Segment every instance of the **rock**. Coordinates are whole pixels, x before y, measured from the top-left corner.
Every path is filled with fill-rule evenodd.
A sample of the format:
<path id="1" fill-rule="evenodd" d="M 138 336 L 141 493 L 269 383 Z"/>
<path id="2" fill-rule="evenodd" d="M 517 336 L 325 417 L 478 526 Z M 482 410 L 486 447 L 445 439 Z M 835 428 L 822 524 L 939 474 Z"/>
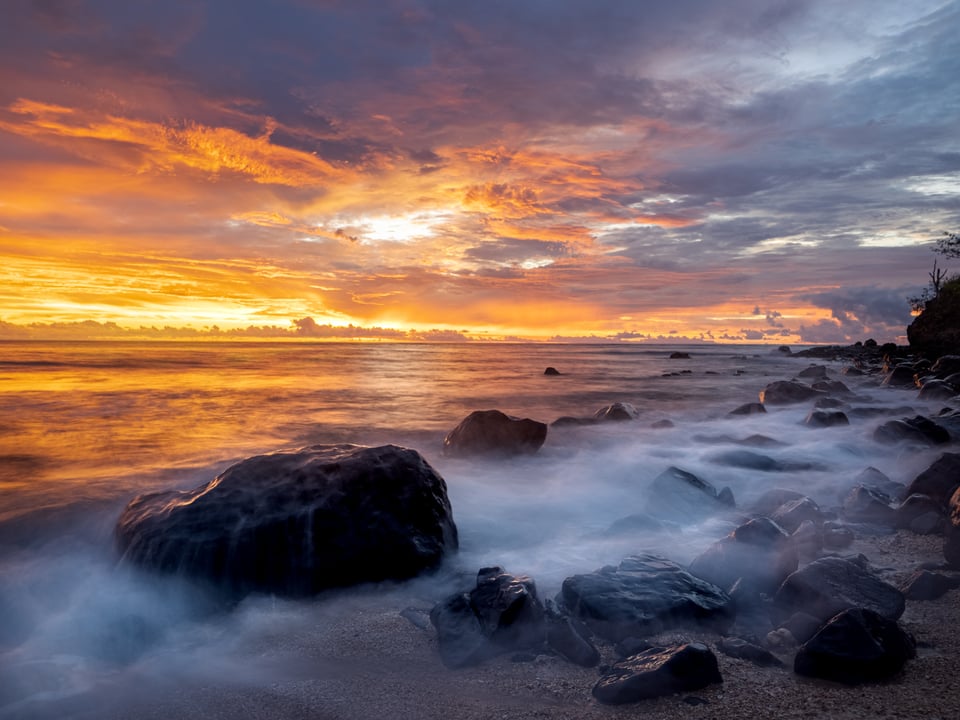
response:
<path id="1" fill-rule="evenodd" d="M 765 636 L 764 641 L 767 646 L 778 650 L 784 652 L 794 649 L 798 643 L 792 634 L 788 629 L 781 627 L 770 632 Z"/>
<path id="2" fill-rule="evenodd" d="M 808 519 L 803 521 L 792 534 L 790 537 L 798 555 L 803 560 L 807 561 L 819 558 L 822 552 L 824 542 L 822 526 L 818 523 Z"/>
<path id="3" fill-rule="evenodd" d="M 727 656 L 745 660 L 762 667 L 784 667 L 784 663 L 778 658 L 766 649 L 740 638 L 730 637 L 720 638 L 717 644 L 717 649 Z"/>
<path id="4" fill-rule="evenodd" d="M 529 419 L 520 419 L 506 414 L 498 410 L 473 411 L 463 420 L 443 440 L 443 451 L 445 455 L 456 456 L 466 456 L 478 454 L 490 454 L 511 455 L 536 453 L 545 441 L 547 433 L 547 424 Z"/>
<path id="5" fill-rule="evenodd" d="M 789 630 L 792 635 L 800 645 L 810 639 L 823 626 L 824 622 L 820 619 L 801 611 L 795 613 L 782 623 L 780 627 Z"/>
<path id="6" fill-rule="evenodd" d="M 787 615 L 802 611 L 825 620 L 848 608 L 866 608 L 892 620 L 899 618 L 904 609 L 904 596 L 898 589 L 882 580 L 860 564 L 852 561 L 833 557 L 823 557 L 801 568 L 789 576 L 780 587 L 774 598 L 774 604 Z"/>
<path id="7" fill-rule="evenodd" d="M 820 365 L 811 365 L 797 374 L 797 377 L 807 379 L 819 379 L 827 377 L 827 370 L 826 366 Z"/>
<path id="8" fill-rule="evenodd" d="M 766 491 L 751 504 L 750 511 L 755 514 L 769 516 L 781 506 L 788 502 L 801 499 L 805 497 L 803 494 L 794 490 L 782 488 L 773 488 Z"/>
<path id="9" fill-rule="evenodd" d="M 850 522 L 869 523 L 892 527 L 896 525 L 897 512 L 892 506 L 893 500 L 878 489 L 862 485 L 858 485 L 851 489 L 843 503 L 843 514 Z"/>
<path id="10" fill-rule="evenodd" d="M 824 523 L 822 533 L 822 543 L 824 548 L 835 550 L 847 548 L 855 541 L 855 533 L 850 528 L 834 523 Z"/>
<path id="11" fill-rule="evenodd" d="M 593 573 L 570 576 L 563 581 L 561 591 L 562 601 L 572 616 L 583 620 L 594 633 L 615 642 L 631 636 L 643 637 L 667 630 L 685 627 L 704 627 L 723 632 L 733 622 L 734 613 L 729 596 L 714 585 L 694 576 L 673 562 L 654 555 L 645 554 L 626 558 L 617 567 L 607 566 Z"/>
<path id="12" fill-rule="evenodd" d="M 593 425 L 599 422 L 596 418 L 588 417 L 562 416 L 551 423 L 551 427 L 565 427 L 576 426 Z"/>
<path id="13" fill-rule="evenodd" d="M 740 416 L 766 413 L 767 411 L 765 407 L 762 403 L 744 403 L 728 413 L 730 416 Z"/>
<path id="14" fill-rule="evenodd" d="M 446 665 L 453 668 L 474 665 L 497 654 L 541 646 L 546 638 L 545 612 L 537 597 L 535 584 L 529 577 L 511 575 L 498 566 L 483 568 L 478 572 L 476 586 L 469 592 L 455 594 L 434 606 L 430 613 L 430 621 L 436 627 L 441 658 Z"/>
<path id="15" fill-rule="evenodd" d="M 914 493 L 907 497 L 899 506 L 896 511 L 896 526 L 900 528 L 909 528 L 916 519 L 931 512 L 942 518 L 944 505 L 930 496 L 918 493 Z"/>
<path id="16" fill-rule="evenodd" d="M 865 373 L 860 369 L 854 366 L 845 366 L 841 371 L 842 375 L 851 377 L 858 376 L 863 376 Z"/>
<path id="17" fill-rule="evenodd" d="M 954 453 L 942 453 L 930 466 L 914 478 L 907 487 L 906 495 L 920 494 L 930 496 L 945 507 L 956 489 L 960 484 L 960 454 Z"/>
<path id="18" fill-rule="evenodd" d="M 874 433 L 874 439 L 878 442 L 886 444 L 893 444 L 906 441 L 929 445 L 943 444 L 950 441 L 950 436 L 947 430 L 928 418 L 919 415 L 912 418 L 889 421 L 879 426 Z"/>
<path id="19" fill-rule="evenodd" d="M 773 521 L 765 517 L 750 520 L 737 528 L 727 536 L 718 541 L 692 561 L 688 569 L 693 574 L 724 589 L 729 589 L 739 579 L 761 593 L 772 594 L 779 586 L 798 566 L 797 554 L 788 534 Z"/>
<path id="20" fill-rule="evenodd" d="M 669 357 L 669 359 L 690 359 L 689 353 L 683 352 L 672 352 Z"/>
<path id="21" fill-rule="evenodd" d="M 592 693 L 597 700 L 605 704 L 623 704 L 656 697 L 700 689 L 712 684 L 722 682 L 716 657 L 705 644 L 695 642 L 666 648 L 653 648 L 615 664 L 594 686 Z"/>
<path id="22" fill-rule="evenodd" d="M 615 536 L 645 532 L 661 532 L 669 528 L 667 524 L 660 520 L 646 513 L 636 513 L 616 520 L 603 534 L 607 536 Z"/>
<path id="23" fill-rule="evenodd" d="M 939 534 L 943 533 L 945 522 L 944 517 L 938 512 L 927 512 L 913 519 L 909 524 L 908 529 L 918 535 L 924 535 Z"/>
<path id="24" fill-rule="evenodd" d="M 823 521 L 823 515 L 817 503 L 808 497 L 805 496 L 799 499 L 786 502 L 774 511 L 769 517 L 788 532 L 792 533 L 796 531 L 804 521 L 810 521 L 818 523 Z"/>
<path id="25" fill-rule="evenodd" d="M 650 427 L 653 429 L 665 429 L 674 427 L 674 423 L 668 419 L 661 419 L 651 424 Z"/>
<path id="26" fill-rule="evenodd" d="M 820 410 L 814 410 L 809 413 L 804 421 L 805 426 L 816 428 L 821 428 L 837 426 L 849 425 L 849 420 L 845 413 L 838 411 L 831 412 Z"/>
<path id="27" fill-rule="evenodd" d="M 833 409 L 845 406 L 847 403 L 837 398 L 829 397 L 821 397 L 816 400 L 814 404 L 814 409 Z"/>
<path id="28" fill-rule="evenodd" d="M 820 380 L 812 384 L 813 389 L 821 392 L 834 394 L 837 395 L 847 395 L 852 394 L 850 390 L 845 384 L 840 381 L 832 380 Z"/>
<path id="29" fill-rule="evenodd" d="M 897 387 L 910 387 L 915 386 L 915 371 L 912 365 L 905 364 L 901 364 L 896 366 L 889 372 L 885 376 L 881 384 L 884 386 Z"/>
<path id="30" fill-rule="evenodd" d="M 953 385 L 941 380 L 932 380 L 925 383 L 921 388 L 918 394 L 918 399 L 925 400 L 949 400 L 957 395 L 957 391 Z"/>
<path id="31" fill-rule="evenodd" d="M 623 421 L 634 420 L 639 417 L 639 412 L 632 404 L 620 402 L 617 402 L 600 409 L 594 414 L 594 418 L 599 421 Z"/>
<path id="32" fill-rule="evenodd" d="M 712 462 L 722 465 L 766 472 L 795 472 L 807 470 L 817 470 L 823 468 L 815 463 L 778 460 L 767 455 L 740 449 L 742 450 L 731 450 L 716 454 L 709 457 Z"/>
<path id="33" fill-rule="evenodd" d="M 686 523 L 698 522 L 712 515 L 731 509 L 733 505 L 732 494 L 724 495 L 711 484 L 693 474 L 675 467 L 670 467 L 654 479 L 645 494 L 645 510 L 656 518 L 677 522 Z"/>
<path id="34" fill-rule="evenodd" d="M 802 383 L 791 381 L 776 381 L 767 385 L 759 394 L 760 403 L 774 405 L 791 404 L 808 401 L 823 394 Z"/>
<path id="35" fill-rule="evenodd" d="M 794 669 L 797 674 L 830 680 L 850 685 L 885 680 L 901 670 L 906 661 L 915 656 L 915 641 L 892 620 L 868 609 L 852 608 L 837 614 L 809 640 L 801 646 L 795 658 Z"/>
<path id="36" fill-rule="evenodd" d="M 960 488 L 958 488 L 951 497 L 948 507 L 948 521 L 944 546 L 944 554 L 948 564 L 953 567 L 960 568 Z"/>
<path id="37" fill-rule="evenodd" d="M 327 588 L 393 579 L 405 579 L 438 565 L 446 552 L 457 549 L 458 538 L 443 478 L 416 451 L 395 446 L 367 447 L 344 444 L 317 446 L 249 458 L 227 469 L 217 478 L 195 490 L 154 493 L 137 497 L 123 511 L 116 526 L 116 539 L 123 559 L 157 571 L 182 573 L 236 594 L 257 591 L 306 596 Z"/>
<path id="38" fill-rule="evenodd" d="M 791 347 L 784 345 L 780 345 L 775 350 L 771 351 L 771 355 L 772 354 L 792 355 Z"/>
<path id="39" fill-rule="evenodd" d="M 552 649 L 571 663 L 584 667 L 594 667 L 599 664 L 600 658 L 599 651 L 589 639 L 587 633 L 581 630 L 579 624 L 566 617 L 552 617 L 547 619 L 546 634 L 547 643 Z"/>
<path id="40" fill-rule="evenodd" d="M 558 376 L 562 374 L 554 367 L 549 366 L 544 370 L 544 375 L 549 376 Z"/>
<path id="41" fill-rule="evenodd" d="M 960 579 L 924 570 L 918 570 L 906 581 L 902 584 L 900 589 L 908 600 L 921 601 L 930 601 L 938 599 L 951 590 L 960 587 Z"/>
<path id="42" fill-rule="evenodd" d="M 873 487 L 879 490 L 891 498 L 898 499 L 904 497 L 905 487 L 902 483 L 894 482 L 886 475 L 875 467 L 869 466 L 859 473 L 854 479 L 850 487 L 854 487 L 857 485 L 863 485 Z M 846 496 L 846 492 L 843 492 L 842 498 Z"/>
<path id="43" fill-rule="evenodd" d="M 640 653 L 655 647 L 648 640 L 632 636 L 624 639 L 616 643 L 614 647 L 615 652 L 619 658 L 626 658 Z"/>

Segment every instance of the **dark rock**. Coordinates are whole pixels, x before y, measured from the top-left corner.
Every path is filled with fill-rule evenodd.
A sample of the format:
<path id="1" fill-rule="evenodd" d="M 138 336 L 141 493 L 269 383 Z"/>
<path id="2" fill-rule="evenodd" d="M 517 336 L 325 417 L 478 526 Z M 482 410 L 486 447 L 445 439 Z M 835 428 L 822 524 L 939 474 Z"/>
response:
<path id="1" fill-rule="evenodd" d="M 908 600 L 921 601 L 930 601 L 938 599 L 951 590 L 960 587 L 960 579 L 924 570 L 918 570 L 906 581 L 901 586 L 901 590 Z"/>
<path id="2" fill-rule="evenodd" d="M 930 369 L 933 374 L 940 378 L 946 378 L 956 373 L 960 373 L 960 355 L 941 355 Z"/>
<path id="3" fill-rule="evenodd" d="M 773 488 L 766 491 L 753 502 L 750 506 L 750 511 L 756 514 L 761 515 L 769 516 L 781 506 L 788 502 L 801 499 L 805 497 L 803 494 L 794 490 L 782 488 Z"/>
<path id="4" fill-rule="evenodd" d="M 640 653 L 655 647 L 648 640 L 632 636 L 624 639 L 616 643 L 614 647 L 615 652 L 619 658 L 626 658 Z"/>
<path id="5" fill-rule="evenodd" d="M 591 425 L 598 424 L 599 420 L 593 417 L 562 416 L 551 423 L 551 427 L 563 427 Z"/>
<path id="6" fill-rule="evenodd" d="M 915 317 L 907 328 L 907 336 L 912 350 L 922 352 L 932 357 L 941 356 L 955 352 L 960 348 L 960 284 L 953 280 L 949 280 L 940 286 L 937 296 L 927 301 L 921 313 Z M 946 355 L 952 359 L 957 356 Z"/>
<path id="7" fill-rule="evenodd" d="M 845 517 L 852 522 L 872 523 L 892 527 L 896 525 L 897 512 L 892 506 L 893 500 L 878 489 L 862 485 L 856 485 L 848 494 L 843 503 L 843 512 Z"/>
<path id="8" fill-rule="evenodd" d="M 690 359 L 689 353 L 683 352 L 672 352 L 669 357 L 669 359 Z"/>
<path id="9" fill-rule="evenodd" d="M 600 409 L 595 413 L 594 418 L 599 421 L 623 421 L 634 420 L 639 417 L 639 412 L 632 404 L 620 402 L 619 401 Z"/>
<path id="10" fill-rule="evenodd" d="M 791 404 L 808 401 L 823 394 L 804 384 L 792 381 L 776 381 L 767 385 L 759 394 L 760 403 L 774 405 Z"/>
<path id="11" fill-rule="evenodd" d="M 738 416 L 758 414 L 762 414 L 768 412 L 762 403 L 744 403 L 728 413 L 728 414 L 734 416 Z"/>
<path id="12" fill-rule="evenodd" d="M 438 564 L 446 552 L 457 549 L 457 534 L 444 480 L 416 451 L 389 445 L 374 448 L 351 445 L 317 445 L 300 450 L 252 457 L 227 469 L 214 480 L 194 490 L 154 493 L 138 497 L 125 508 L 116 525 L 116 539 L 124 559 L 154 570 L 180 573 L 203 580 L 232 594 L 261 591 L 304 596 L 328 588 L 392 579 L 406 579 Z"/>
<path id="13" fill-rule="evenodd" d="M 960 454 L 954 453 L 943 453 L 926 469 L 914 478 L 908 486 L 906 491 L 907 495 L 920 494 L 930 496 L 945 507 L 956 489 L 960 484 Z"/>
<path id="14" fill-rule="evenodd" d="M 960 487 L 958 487 L 951 497 L 948 506 L 948 521 L 944 546 L 944 554 L 947 562 L 951 567 L 960 568 Z"/>
<path id="15" fill-rule="evenodd" d="M 772 353 L 787 355 L 792 355 L 791 347 L 785 345 L 781 345 L 775 349 Z"/>
<path id="16" fill-rule="evenodd" d="M 606 704 L 623 704 L 651 698 L 699 689 L 722 681 L 716 657 L 703 643 L 689 643 L 667 648 L 653 648 L 615 664 L 594 686 L 592 693 L 597 700 Z"/>
<path id="17" fill-rule="evenodd" d="M 513 576 L 499 567 L 490 567 L 479 570 L 475 588 L 469 592 L 455 594 L 434 606 L 429 617 L 437 632 L 441 658 L 448 667 L 460 667 L 476 664 L 499 653 L 526 649 L 542 645 L 546 637 L 545 612 L 537 597 L 535 584 L 528 576 Z"/>
<path id="18" fill-rule="evenodd" d="M 903 497 L 906 487 L 901 483 L 895 482 L 882 472 L 875 467 L 869 466 L 859 473 L 853 480 L 851 487 L 858 485 L 863 485 L 873 487 L 878 489 L 883 493 L 894 499 L 899 499 Z M 846 493 L 842 495 L 845 497 Z"/>
<path id="19" fill-rule="evenodd" d="M 819 379 L 827 377 L 827 370 L 826 366 L 820 365 L 811 365 L 798 373 L 796 377 L 807 379 Z"/>
<path id="20" fill-rule="evenodd" d="M 588 634 L 579 627 L 580 623 L 577 623 L 566 617 L 552 617 L 547 619 L 546 632 L 546 639 L 549 646 L 556 652 L 570 662 L 583 667 L 593 667 L 599 664 L 600 658 L 599 651 L 589 639 Z"/>
<path id="21" fill-rule="evenodd" d="M 817 503 L 808 497 L 805 496 L 799 499 L 786 502 L 770 514 L 771 519 L 790 533 L 795 532 L 803 522 L 808 521 L 818 523 L 823 521 L 823 515 Z"/>
<path id="22" fill-rule="evenodd" d="M 801 611 L 795 613 L 780 625 L 780 627 L 789 630 L 797 642 L 801 644 L 810 639 L 823 626 L 824 621 L 807 613 Z"/>
<path id="23" fill-rule="evenodd" d="M 874 439 L 878 442 L 886 444 L 893 444 L 901 442 L 912 442 L 927 445 L 943 444 L 950 441 L 950 435 L 946 429 L 928 418 L 919 415 L 912 418 L 888 421 L 877 428 L 874 433 Z"/>
<path id="24" fill-rule="evenodd" d="M 551 376 L 557 376 L 561 374 L 555 367 L 549 366 L 544 370 L 544 375 Z"/>
<path id="25" fill-rule="evenodd" d="M 547 433 L 547 424 L 529 419 L 520 419 L 506 414 L 498 410 L 473 411 L 463 420 L 443 439 L 443 453 L 452 456 L 466 456 L 478 454 L 493 454 L 508 455 L 536 453 L 545 441 Z"/>
<path id="26" fill-rule="evenodd" d="M 908 529 L 916 534 L 921 535 L 941 534 L 944 531 L 945 521 L 944 517 L 938 512 L 927 512 L 913 519 L 909 524 Z"/>
<path id="27" fill-rule="evenodd" d="M 653 429 L 665 429 L 674 427 L 674 423 L 668 419 L 662 419 L 655 422 L 649 426 Z"/>
<path id="28" fill-rule="evenodd" d="M 870 419 L 898 415 L 902 416 L 914 412 L 914 408 L 907 406 L 902 406 L 893 408 L 882 406 L 859 406 L 849 408 L 846 412 L 850 418 L 861 419 Z"/>
<path id="29" fill-rule="evenodd" d="M 646 554 L 625 558 L 617 568 L 608 566 L 593 573 L 572 576 L 565 579 L 561 590 L 562 600 L 572 616 L 582 619 L 594 633 L 613 641 L 633 636 L 642 637 L 681 627 L 706 627 L 722 632 L 732 623 L 734 613 L 729 596 L 714 585 L 694 576 L 676 564 L 661 557 Z"/>
<path id="30" fill-rule="evenodd" d="M 953 385 L 941 380 L 932 380 L 923 384 L 918 394 L 918 398 L 922 400 L 949 400 L 953 398 L 957 395 L 957 390 Z"/>
<path id="31" fill-rule="evenodd" d="M 784 667 L 784 663 L 778 658 L 766 649 L 740 638 L 730 637 L 720 638 L 717 644 L 717 649 L 727 656 L 748 661 L 761 667 Z"/>
<path id="32" fill-rule="evenodd" d="M 839 399 L 831 397 L 821 397 L 816 400 L 814 404 L 814 408 L 819 409 L 833 409 L 845 406 L 845 402 Z"/>
<path id="33" fill-rule="evenodd" d="M 767 472 L 794 472 L 808 470 L 817 470 L 823 467 L 814 463 L 779 460 L 766 455 L 746 450 L 730 450 L 708 457 L 712 462 L 723 465 Z"/>
<path id="34" fill-rule="evenodd" d="M 821 380 L 812 384 L 812 388 L 817 391 L 829 393 L 837 395 L 847 395 L 852 394 L 850 390 L 845 384 L 840 381 Z"/>
<path id="35" fill-rule="evenodd" d="M 779 586 L 798 566 L 797 554 L 788 534 L 773 521 L 765 517 L 750 520 L 737 528 L 726 537 L 719 540 L 693 560 L 689 567 L 690 572 L 724 589 L 729 589 L 739 578 L 762 593 L 772 594 Z"/>
<path id="36" fill-rule="evenodd" d="M 849 425 L 849 420 L 844 412 L 838 411 L 834 411 L 830 412 L 821 410 L 814 410 L 809 413 L 803 423 L 809 427 L 820 428 Z"/>
<path id="37" fill-rule="evenodd" d="M 794 669 L 797 674 L 835 681 L 850 685 L 885 680 L 900 671 L 907 660 L 915 656 L 915 640 L 893 620 L 867 609 L 853 608 L 844 611 L 835 616 L 808 641 L 801 646 L 795 658 Z"/>
<path id="38" fill-rule="evenodd" d="M 824 523 L 822 534 L 822 543 L 824 548 L 835 550 L 847 548 L 855 541 L 855 534 L 853 530 L 845 526 L 839 525 L 835 523 Z"/>
<path id="39" fill-rule="evenodd" d="M 865 373 L 860 369 L 854 366 L 845 366 L 841 371 L 842 375 L 851 377 L 856 376 L 863 376 Z"/>
<path id="40" fill-rule="evenodd" d="M 912 365 L 905 364 L 901 364 L 896 366 L 889 372 L 885 376 L 881 384 L 885 386 L 896 387 L 915 387 L 915 381 L 914 377 L 915 371 Z"/>
<path id="41" fill-rule="evenodd" d="M 942 518 L 944 505 L 930 496 L 918 493 L 914 493 L 907 497 L 899 506 L 896 511 L 896 526 L 900 528 L 909 528 L 911 524 L 918 518 L 924 515 L 932 512 Z"/>
<path id="42" fill-rule="evenodd" d="M 803 521 L 791 535 L 791 540 L 800 558 L 807 561 L 815 559 L 821 556 L 824 543 L 822 525 L 817 522 L 808 519 Z"/>
<path id="43" fill-rule="evenodd" d="M 773 603 L 787 615 L 802 611 L 825 620 L 848 608 L 867 608 L 889 619 L 898 619 L 904 610 L 904 596 L 898 589 L 882 580 L 859 563 L 835 557 L 824 557 L 801 568 L 787 578 L 776 593 Z"/>
<path id="44" fill-rule="evenodd" d="M 711 484 L 693 474 L 675 467 L 670 467 L 655 478 L 645 493 L 646 509 L 649 514 L 662 519 L 685 523 L 697 522 L 717 513 L 728 510 L 733 506 L 732 495 L 723 495 Z"/>

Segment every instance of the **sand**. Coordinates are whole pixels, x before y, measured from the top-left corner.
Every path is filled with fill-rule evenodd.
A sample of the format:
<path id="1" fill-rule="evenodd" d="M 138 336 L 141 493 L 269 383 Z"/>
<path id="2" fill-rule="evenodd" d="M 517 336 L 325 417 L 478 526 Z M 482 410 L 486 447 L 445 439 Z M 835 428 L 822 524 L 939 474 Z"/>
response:
<path id="1" fill-rule="evenodd" d="M 792 652 L 779 653 L 787 669 L 763 668 L 717 653 L 724 683 L 695 691 L 622 706 L 602 706 L 591 697 L 591 689 L 598 677 L 598 670 L 580 668 L 548 654 L 520 663 L 504 655 L 475 668 L 451 670 L 441 665 L 433 629 L 402 616 L 400 603 L 412 602 L 409 593 L 393 591 L 317 601 L 303 622 L 302 606 L 291 612 L 290 620 L 304 623 L 291 642 L 287 627 L 265 628 L 252 647 L 237 648 L 241 655 L 257 659 L 248 669 L 257 678 L 224 676 L 217 682 L 200 684 L 186 676 L 164 688 L 145 687 L 107 709 L 101 708 L 89 717 L 172 718 L 455 718 L 462 720 L 501 718 L 691 718 L 918 718 L 952 720 L 960 716 L 960 590 L 954 590 L 936 601 L 909 601 L 900 622 L 918 641 L 918 654 L 898 676 L 886 682 L 852 687 L 804 678 L 792 672 Z M 859 538 L 849 552 L 865 554 L 884 579 L 899 585 L 922 563 L 942 564 L 942 538 L 901 531 L 891 536 Z M 714 647 L 718 636 L 684 631 L 663 639 L 701 640 Z M 414 600 L 413 620 L 422 620 L 430 604 Z M 602 645 L 603 662 L 614 662 L 612 647 Z"/>

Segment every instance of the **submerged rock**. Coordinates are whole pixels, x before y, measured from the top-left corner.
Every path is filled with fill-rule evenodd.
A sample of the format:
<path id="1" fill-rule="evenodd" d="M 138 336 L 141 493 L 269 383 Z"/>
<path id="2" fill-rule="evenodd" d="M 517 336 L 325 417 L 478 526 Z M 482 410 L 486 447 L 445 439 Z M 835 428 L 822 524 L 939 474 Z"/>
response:
<path id="1" fill-rule="evenodd" d="M 853 487 L 843 502 L 843 514 L 850 522 L 869 523 L 892 527 L 896 525 L 897 512 L 892 506 L 893 500 L 878 489 L 862 485 Z"/>
<path id="2" fill-rule="evenodd" d="M 929 445 L 943 444 L 950 441 L 950 433 L 939 424 L 928 418 L 919 415 L 914 417 L 888 421 L 877 428 L 874 433 L 874 438 L 877 442 L 888 444 L 903 442 L 914 442 Z"/>
<path id="3" fill-rule="evenodd" d="M 481 454 L 491 454 L 510 455 L 536 453 L 545 441 L 547 433 L 547 424 L 526 418 L 520 419 L 506 414 L 498 410 L 473 411 L 448 434 L 443 441 L 444 454 L 454 456 L 463 456 Z"/>
<path id="4" fill-rule="evenodd" d="M 646 508 L 647 514 L 670 521 L 690 523 L 700 521 L 712 515 L 733 508 L 735 503 L 731 492 L 726 488 L 719 491 L 710 483 L 693 474 L 675 467 L 670 467 L 655 478 L 645 493 Z"/>
<path id="5" fill-rule="evenodd" d="M 128 505 L 117 522 L 116 539 L 124 559 L 147 568 L 188 575 L 235 593 L 262 591 L 301 596 L 329 588 L 390 579 L 406 579 L 438 564 L 446 552 L 457 549 L 457 534 L 444 480 L 416 451 L 395 446 L 367 447 L 345 444 L 311 446 L 296 452 L 283 452 L 249 458 L 231 467 L 210 482 L 191 491 L 170 491 L 139 496 Z"/>
<path id="6" fill-rule="evenodd" d="M 836 615 L 800 648 L 795 658 L 794 669 L 798 674 L 826 679 L 851 685 L 884 680 L 899 672 L 907 660 L 915 657 L 915 640 L 893 620 L 867 609 L 851 608 Z"/>
<path id="7" fill-rule="evenodd" d="M 639 417 L 639 412 L 632 404 L 621 402 L 616 402 L 597 410 L 593 417 L 596 421 L 625 421 L 634 420 Z"/>
<path id="8" fill-rule="evenodd" d="M 728 413 L 730 416 L 740 416 L 758 414 L 765 414 L 767 411 L 765 407 L 762 403 L 754 403 L 752 402 L 743 404 Z"/>
<path id="9" fill-rule="evenodd" d="M 563 581 L 561 592 L 562 601 L 572 616 L 579 618 L 595 633 L 609 640 L 617 641 L 632 636 L 644 637 L 661 631 L 684 627 L 704 627 L 724 632 L 734 620 L 734 611 L 729 596 L 713 584 L 694 576 L 675 563 L 656 555 L 644 554 L 625 558 L 618 567 L 607 566 L 593 573 L 570 576 Z"/>
<path id="10" fill-rule="evenodd" d="M 845 413 L 841 411 L 835 411 L 815 410 L 810 412 L 804 420 L 804 424 L 809 427 L 820 428 L 849 425 L 849 420 Z"/>
<path id="11" fill-rule="evenodd" d="M 597 700 L 606 704 L 624 704 L 675 693 L 696 690 L 722 681 L 716 656 L 704 643 L 695 642 L 669 647 L 654 647 L 615 664 L 594 686 L 592 693 Z"/>

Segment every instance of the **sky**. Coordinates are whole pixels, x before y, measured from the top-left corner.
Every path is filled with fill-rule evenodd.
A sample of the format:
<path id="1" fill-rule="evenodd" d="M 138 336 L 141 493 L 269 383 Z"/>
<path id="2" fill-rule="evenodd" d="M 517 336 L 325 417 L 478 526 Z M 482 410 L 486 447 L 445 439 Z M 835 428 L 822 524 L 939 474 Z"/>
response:
<path id="1" fill-rule="evenodd" d="M 905 0 L 484 0 L 5 0 L 0 35 L 0 339 L 130 337 L 609 340 L 616 341 L 704 340 L 785 344 L 905 341 L 909 303 L 928 280 L 936 238 L 960 225 L 960 1 Z"/>

